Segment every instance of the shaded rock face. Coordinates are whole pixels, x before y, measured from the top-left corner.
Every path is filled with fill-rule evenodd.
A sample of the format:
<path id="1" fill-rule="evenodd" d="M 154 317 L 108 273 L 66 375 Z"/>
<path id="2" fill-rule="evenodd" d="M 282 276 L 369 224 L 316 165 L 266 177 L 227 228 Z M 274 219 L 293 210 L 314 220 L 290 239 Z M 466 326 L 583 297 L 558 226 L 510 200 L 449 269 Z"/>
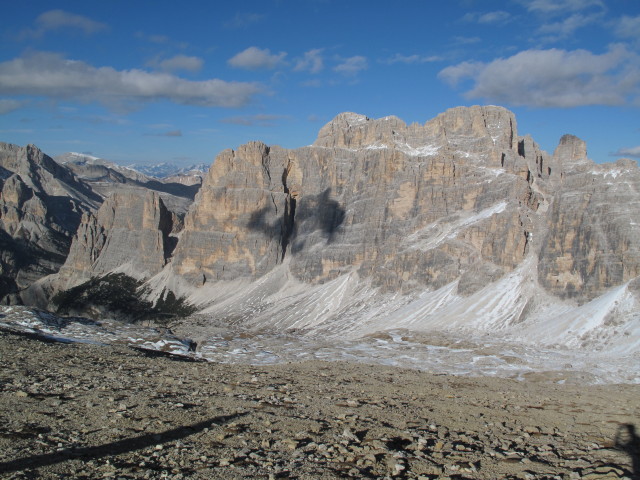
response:
<path id="1" fill-rule="evenodd" d="M 86 185 L 35 147 L 30 145 L 23 148 L 8 144 L 0 143 L 0 258 L 0 298 L 16 293 L 41 278 L 57 271 L 64 262 L 71 243 L 71 239 L 79 224 L 83 213 L 99 205 L 102 199 Z M 16 301 L 6 297 L 5 302 Z"/>
<path id="2" fill-rule="evenodd" d="M 220 154 L 209 172 L 205 185 L 197 195 L 196 202 L 185 219 L 185 225 L 172 263 L 176 272 L 197 283 L 209 279 L 230 279 L 247 276 L 255 278 L 266 273 L 282 261 L 289 230 L 288 218 L 292 216 L 294 197 L 287 190 L 285 179 L 286 165 L 286 151 L 276 148 L 275 153 L 262 143 L 253 142 L 239 148 L 237 152 L 228 150 Z"/>
<path id="3" fill-rule="evenodd" d="M 159 272 L 165 265 L 175 245 L 175 239 L 169 236 L 173 227 L 172 216 L 157 193 L 148 192 L 142 196 L 134 193 L 113 195 L 106 200 L 95 214 L 89 213 L 85 214 L 74 238 L 66 261 L 59 273 L 59 282 L 66 288 L 82 282 L 92 277 L 106 274 L 115 271 L 121 271 L 135 278 L 147 278 Z"/>

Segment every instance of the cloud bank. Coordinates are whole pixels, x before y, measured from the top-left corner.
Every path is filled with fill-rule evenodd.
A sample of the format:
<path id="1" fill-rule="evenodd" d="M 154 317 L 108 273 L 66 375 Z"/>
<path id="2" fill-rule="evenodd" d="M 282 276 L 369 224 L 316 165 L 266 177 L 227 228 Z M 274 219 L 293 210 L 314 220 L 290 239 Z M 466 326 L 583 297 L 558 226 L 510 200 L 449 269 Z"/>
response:
<path id="1" fill-rule="evenodd" d="M 117 70 L 111 67 L 95 67 L 84 62 L 66 59 L 56 53 L 39 52 L 0 63 L 0 94 L 9 95 L 32 95 L 57 99 L 70 99 L 83 102 L 100 102 L 109 107 L 119 109 L 131 107 L 130 102 L 148 102 L 165 100 L 184 105 L 196 105 L 210 107 L 239 107 L 248 104 L 255 95 L 264 90 L 259 84 L 242 82 L 228 82 L 217 79 L 198 81 L 192 81 L 162 72 L 150 72 L 138 69 L 124 70 Z"/>
<path id="2" fill-rule="evenodd" d="M 637 147 L 626 148 L 622 148 L 615 152 L 610 155 L 614 156 L 625 157 L 629 157 L 640 158 L 640 146 L 635 146 Z"/>
<path id="3" fill-rule="evenodd" d="M 613 105 L 638 104 L 640 97 L 640 57 L 622 45 L 612 45 L 607 52 L 599 55 L 585 50 L 568 51 L 559 49 L 537 50 L 526 50 L 507 58 L 499 58 L 488 63 L 478 62 L 465 62 L 445 68 L 438 75 L 440 79 L 454 86 L 470 78 L 474 86 L 464 94 L 468 98 L 482 98 L 492 102 L 521 106 L 546 107 L 573 107 L 589 105 Z"/>

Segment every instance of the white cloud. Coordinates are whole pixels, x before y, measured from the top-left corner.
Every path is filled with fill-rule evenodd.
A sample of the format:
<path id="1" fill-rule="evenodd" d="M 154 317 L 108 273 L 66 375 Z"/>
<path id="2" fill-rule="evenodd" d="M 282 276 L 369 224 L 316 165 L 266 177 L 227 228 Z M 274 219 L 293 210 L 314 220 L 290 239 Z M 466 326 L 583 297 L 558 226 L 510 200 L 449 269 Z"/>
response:
<path id="1" fill-rule="evenodd" d="M 13 99 L 0 99 L 0 115 L 9 113 L 18 109 L 25 105 L 27 102 Z"/>
<path id="2" fill-rule="evenodd" d="M 107 25 L 93 20 L 84 16 L 63 11 L 58 9 L 45 12 L 38 16 L 35 21 L 36 28 L 32 29 L 27 29 L 22 32 L 23 36 L 27 36 L 39 38 L 48 32 L 65 29 L 71 29 L 80 30 L 87 35 L 96 33 L 108 29 Z"/>
<path id="3" fill-rule="evenodd" d="M 504 11 L 500 10 L 484 13 L 474 12 L 470 12 L 466 14 L 461 19 L 466 22 L 472 22 L 482 24 L 497 24 L 506 23 L 512 19 L 511 13 Z"/>
<path id="4" fill-rule="evenodd" d="M 520 0 L 530 12 L 546 14 L 558 14 L 568 12 L 572 12 L 584 10 L 592 7 L 596 7 L 602 10 L 607 8 L 602 0 Z"/>
<path id="5" fill-rule="evenodd" d="M 623 148 L 622 148 L 615 152 L 611 154 L 612 156 L 629 157 L 633 157 L 640 158 L 640 146 L 635 146 L 637 147 Z"/>
<path id="6" fill-rule="evenodd" d="M 486 65 L 481 62 L 474 62 L 466 61 L 456 65 L 447 67 L 439 72 L 438 77 L 450 85 L 455 86 L 463 79 L 469 77 L 473 78 L 480 74 Z"/>
<path id="7" fill-rule="evenodd" d="M 627 16 L 625 15 L 620 18 L 617 23 L 615 27 L 615 32 L 618 36 L 626 38 L 636 38 L 640 39 L 640 15 L 633 17 Z"/>
<path id="8" fill-rule="evenodd" d="M 87 102 L 98 101 L 112 108 L 130 108 L 132 102 L 143 102 L 167 100 L 180 104 L 220 107 L 237 107 L 245 105 L 251 101 L 252 97 L 264 90 L 258 84 L 241 82 L 228 82 L 217 79 L 198 81 L 191 81 L 166 73 L 152 72 L 136 69 L 119 71 L 111 67 L 95 67 L 84 62 L 65 59 L 60 54 L 45 52 L 36 52 L 23 57 L 0 63 L 0 94 L 11 95 L 31 95 L 47 97 L 55 99 L 70 99 Z"/>
<path id="9" fill-rule="evenodd" d="M 324 63 L 322 55 L 324 49 L 313 49 L 304 53 L 303 57 L 296 60 L 296 64 L 293 71 L 307 71 L 311 73 L 318 73 L 324 69 Z"/>
<path id="10" fill-rule="evenodd" d="M 569 37 L 578 29 L 587 26 L 596 22 L 602 17 L 602 13 L 597 13 L 588 15 L 584 15 L 579 13 L 575 13 L 566 18 L 561 21 L 542 25 L 538 30 L 539 33 L 543 35 L 547 35 L 546 41 L 555 41 L 560 39 Z"/>
<path id="11" fill-rule="evenodd" d="M 252 46 L 237 54 L 227 61 L 233 67 L 251 70 L 266 69 L 272 69 L 283 63 L 287 54 L 285 52 L 281 52 L 278 54 L 272 54 L 269 49 L 262 49 Z"/>
<path id="12" fill-rule="evenodd" d="M 454 86 L 462 79 L 469 78 L 475 83 L 471 89 L 464 94 L 468 98 L 482 98 L 492 102 L 515 105 L 525 105 L 539 107 L 573 107 L 585 105 L 621 105 L 637 102 L 640 92 L 640 59 L 637 54 L 630 52 L 622 45 L 612 45 L 608 52 L 600 55 L 584 50 L 567 51 L 558 49 L 538 50 L 526 50 L 508 58 L 500 58 L 488 63 L 476 62 L 466 62 L 443 69 L 439 74 L 439 78 Z"/>
<path id="13" fill-rule="evenodd" d="M 172 72 L 181 70 L 185 71 L 196 72 L 202 69 L 203 61 L 200 57 L 181 55 L 177 55 L 171 58 L 163 59 L 155 58 L 148 62 L 147 65 L 161 70 L 167 72 Z"/>
<path id="14" fill-rule="evenodd" d="M 417 64 L 434 62 L 441 61 L 443 57 L 437 56 L 427 56 L 415 54 L 411 55 L 404 55 L 397 52 L 395 55 L 389 58 L 381 61 L 384 63 L 391 64 L 399 63 L 412 64 Z"/>
<path id="15" fill-rule="evenodd" d="M 366 57 L 362 56 L 354 56 L 345 59 L 338 65 L 333 70 L 337 72 L 347 76 L 353 76 L 362 70 L 368 68 L 368 63 Z"/>

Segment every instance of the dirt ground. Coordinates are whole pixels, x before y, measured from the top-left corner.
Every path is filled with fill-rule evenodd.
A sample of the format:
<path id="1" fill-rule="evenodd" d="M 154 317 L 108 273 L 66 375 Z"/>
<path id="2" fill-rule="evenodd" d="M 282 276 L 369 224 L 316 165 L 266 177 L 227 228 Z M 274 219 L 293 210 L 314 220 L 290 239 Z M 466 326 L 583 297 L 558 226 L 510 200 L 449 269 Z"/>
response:
<path id="1" fill-rule="evenodd" d="M 45 342 L 31 337 L 0 331 L 0 478 L 67 478 L 276 479 L 386 478 L 431 479 L 605 479 L 640 478 L 639 438 L 632 425 L 640 425 L 640 385 L 575 386 L 555 384 L 548 375 L 531 376 L 524 382 L 494 378 L 478 378 L 435 375 L 408 369 L 340 362 L 315 361 L 261 367 L 188 361 L 166 355 L 121 347 Z"/>

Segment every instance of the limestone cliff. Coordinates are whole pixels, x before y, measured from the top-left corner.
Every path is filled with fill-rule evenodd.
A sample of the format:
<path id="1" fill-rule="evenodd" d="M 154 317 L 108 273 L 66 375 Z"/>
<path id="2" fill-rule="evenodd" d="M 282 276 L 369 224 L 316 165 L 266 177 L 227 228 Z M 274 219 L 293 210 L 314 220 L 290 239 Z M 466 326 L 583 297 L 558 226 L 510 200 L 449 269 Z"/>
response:
<path id="1" fill-rule="evenodd" d="M 528 159 L 520 154 L 514 115 L 500 107 L 456 108 L 423 125 L 408 126 L 393 116 L 374 121 L 353 113 L 342 114 L 322 128 L 314 145 L 292 151 L 255 142 L 218 156 L 190 212 L 172 264 L 173 271 L 195 282 L 246 277 L 259 278 L 289 256 L 289 270 L 304 282 L 323 282 L 355 269 L 363 277 L 388 290 L 443 285 L 461 276 L 473 266 L 475 271 L 509 271 L 521 261 L 527 250 L 527 236 L 532 227 L 531 217 L 539 204 L 538 195 L 531 187 L 533 173 L 529 170 Z"/>
<path id="2" fill-rule="evenodd" d="M 638 172 L 634 162 L 623 162 L 613 166 L 599 166 L 587 159 L 585 143 L 572 136 L 563 137 L 556 152 L 550 157 L 529 136 L 519 137 L 514 115 L 501 107 L 453 108 L 423 125 L 407 125 L 395 116 L 375 120 L 353 113 L 342 113 L 322 128 L 314 145 L 290 151 L 256 142 L 219 154 L 185 222 L 185 227 L 170 268 L 196 286 L 211 281 L 261 277 L 286 259 L 289 271 L 300 280 L 313 284 L 322 283 L 353 271 L 384 291 L 410 291 L 438 288 L 458 279 L 458 294 L 468 295 L 520 265 L 528 254 L 539 259 L 539 282 L 554 295 L 588 301 L 611 287 L 639 275 L 640 261 L 636 214 Z"/>
<path id="3" fill-rule="evenodd" d="M 163 268 L 171 254 L 176 240 L 170 236 L 172 229 L 172 217 L 157 193 L 148 192 L 142 196 L 134 193 L 122 194 L 114 194 L 105 201 L 95 214 L 85 213 L 77 232 L 73 239 L 69 254 L 59 273 L 57 281 L 61 287 L 68 288 L 94 277 L 113 272 L 123 272 L 134 278 L 147 278 L 157 273 Z"/>
<path id="4" fill-rule="evenodd" d="M 0 142 L 0 299 L 9 303 L 17 301 L 16 294 L 39 279 L 58 270 L 68 254 L 71 238 L 77 229 L 82 213 L 98 206 L 102 199 L 69 171 L 55 162 L 32 145 L 23 148 Z"/>
<path id="5" fill-rule="evenodd" d="M 555 184 L 555 192 L 551 200 L 552 206 L 546 219 L 549 230 L 541 252 L 539 266 L 541 283 L 556 296 L 590 299 L 603 292 L 606 288 L 626 282 L 640 275 L 640 227 L 639 223 L 640 201 L 640 172 L 636 162 L 629 160 L 620 160 L 614 164 L 596 165 L 586 158 L 586 144 L 575 136 L 565 135 L 554 153 L 553 160 L 560 170 L 560 179 Z"/>

